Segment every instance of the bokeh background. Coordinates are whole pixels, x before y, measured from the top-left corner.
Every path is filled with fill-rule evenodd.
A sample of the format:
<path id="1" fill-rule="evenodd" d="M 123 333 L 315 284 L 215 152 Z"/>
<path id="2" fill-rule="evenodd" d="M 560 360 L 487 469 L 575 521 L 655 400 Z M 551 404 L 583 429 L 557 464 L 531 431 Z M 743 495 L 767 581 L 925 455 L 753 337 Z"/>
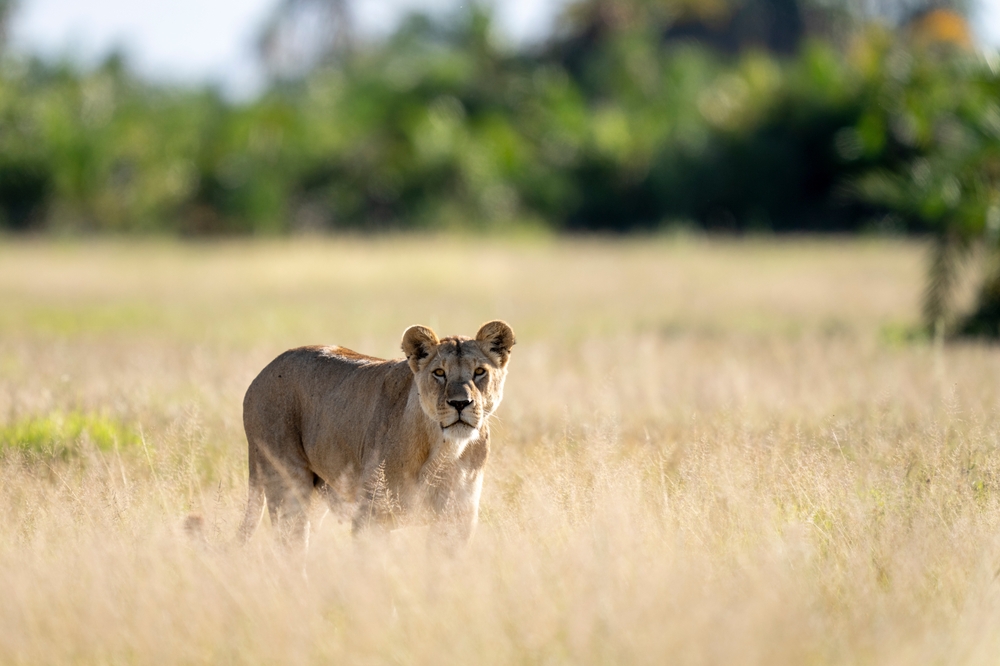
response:
<path id="1" fill-rule="evenodd" d="M 1000 283 L 991 259 L 979 267 L 977 303 L 957 313 L 952 290 L 970 253 L 991 253 L 1000 229 L 1000 59 L 1000 4 L 992 2 L 901 0 L 561 0 L 503 3 L 433 1 L 263 0 L 247 3 L 73 3 L 62 0 L 11 0 L 0 3 L 4 32 L 0 65 L 0 227 L 10 233 L 202 235 L 404 230 L 628 232 L 675 229 L 730 233 L 810 232 L 919 234 L 935 240 L 925 285 L 924 328 L 997 336 Z"/>

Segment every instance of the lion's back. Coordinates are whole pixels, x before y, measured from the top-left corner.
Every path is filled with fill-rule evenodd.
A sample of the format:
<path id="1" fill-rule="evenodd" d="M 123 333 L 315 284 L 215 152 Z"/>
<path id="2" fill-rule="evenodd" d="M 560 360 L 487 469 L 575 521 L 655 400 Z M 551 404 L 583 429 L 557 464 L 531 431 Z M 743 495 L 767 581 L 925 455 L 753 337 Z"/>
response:
<path id="1" fill-rule="evenodd" d="M 353 430 L 373 415 L 395 410 L 398 405 L 386 403 L 405 402 L 410 374 L 403 361 L 388 361 L 336 346 L 309 346 L 289 350 L 281 354 L 265 367 L 251 383 L 243 400 L 244 425 L 248 435 L 254 434 L 273 441 L 293 430 L 307 441 L 321 436 L 333 423 L 346 424 Z"/>
<path id="2" fill-rule="evenodd" d="M 250 411 L 278 409 L 285 415 L 305 396 L 325 394 L 342 382 L 346 381 L 362 367 L 385 363 L 382 359 L 363 355 L 348 349 L 336 346 L 308 346 L 291 349 L 281 354 L 263 368 L 247 389 L 244 399 L 244 418 Z"/>

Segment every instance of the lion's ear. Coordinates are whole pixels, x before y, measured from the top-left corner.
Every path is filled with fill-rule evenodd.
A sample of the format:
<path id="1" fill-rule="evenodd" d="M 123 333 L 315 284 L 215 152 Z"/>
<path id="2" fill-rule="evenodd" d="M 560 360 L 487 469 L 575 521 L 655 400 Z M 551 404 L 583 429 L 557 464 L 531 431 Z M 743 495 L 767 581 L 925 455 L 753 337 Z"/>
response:
<path id="1" fill-rule="evenodd" d="M 439 341 L 435 333 L 429 328 L 417 325 L 409 327 L 404 333 L 402 340 L 402 349 L 413 372 L 418 372 L 423 366 L 433 347 L 437 346 Z"/>
<path id="2" fill-rule="evenodd" d="M 516 343 L 515 335 L 511 328 L 505 321 L 496 320 L 484 324 L 477 333 L 476 338 L 483 350 L 497 359 L 500 366 L 505 366 L 509 359 L 511 349 Z"/>

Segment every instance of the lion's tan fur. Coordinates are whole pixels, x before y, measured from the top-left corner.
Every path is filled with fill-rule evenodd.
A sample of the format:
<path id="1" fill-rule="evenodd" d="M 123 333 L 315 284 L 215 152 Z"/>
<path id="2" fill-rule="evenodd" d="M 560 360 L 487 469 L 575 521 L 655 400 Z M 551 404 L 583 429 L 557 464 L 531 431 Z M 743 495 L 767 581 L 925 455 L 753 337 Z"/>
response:
<path id="1" fill-rule="evenodd" d="M 308 539 L 308 505 L 316 488 L 334 504 L 353 504 L 353 531 L 374 525 L 393 527 L 400 518 L 429 513 L 438 530 L 468 540 L 476 525 L 483 470 L 489 450 L 489 419 L 501 401 L 510 350 L 516 341 L 508 324 L 496 320 L 481 327 L 475 339 L 458 336 L 439 340 L 432 330 L 418 325 L 407 329 L 401 342 L 406 359 L 382 360 L 336 346 L 301 347 L 283 353 L 262 370 L 249 387 L 244 400 L 244 423 L 249 449 L 249 498 L 240 536 L 247 541 L 262 518 L 265 502 L 273 524 L 283 539 L 303 543 Z"/>

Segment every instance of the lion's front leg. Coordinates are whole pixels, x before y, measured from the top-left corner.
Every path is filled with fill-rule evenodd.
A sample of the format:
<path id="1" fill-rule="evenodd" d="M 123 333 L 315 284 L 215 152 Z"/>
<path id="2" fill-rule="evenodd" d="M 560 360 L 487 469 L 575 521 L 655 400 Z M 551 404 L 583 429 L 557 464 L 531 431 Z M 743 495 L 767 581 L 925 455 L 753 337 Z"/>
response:
<path id="1" fill-rule="evenodd" d="M 469 470 L 460 468 L 455 470 L 447 487 L 438 486 L 431 489 L 430 502 L 434 517 L 430 534 L 432 539 L 453 547 L 466 545 L 472 537 L 478 522 L 479 505 L 483 479 L 483 469 Z"/>

